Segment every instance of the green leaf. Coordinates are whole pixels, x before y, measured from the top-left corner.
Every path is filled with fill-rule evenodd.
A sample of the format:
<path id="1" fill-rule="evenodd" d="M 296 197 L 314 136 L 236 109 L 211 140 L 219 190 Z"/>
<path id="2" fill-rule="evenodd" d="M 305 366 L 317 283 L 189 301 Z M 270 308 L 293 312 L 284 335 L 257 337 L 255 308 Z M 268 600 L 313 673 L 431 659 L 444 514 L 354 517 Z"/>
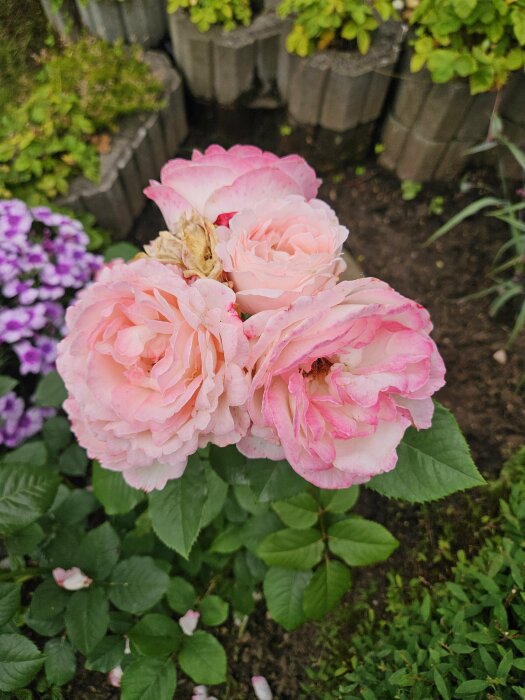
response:
<path id="1" fill-rule="evenodd" d="M 17 611 L 20 604 L 20 586 L 14 583 L 7 582 L 3 583 L 0 583 L 0 627 L 1 627 L 8 623 L 13 617 Z"/>
<path id="2" fill-rule="evenodd" d="M 293 528 L 300 529 L 308 528 L 317 523 L 319 507 L 315 500 L 309 493 L 304 492 L 298 494 L 287 500 L 273 502 L 271 506 L 286 526 Z"/>
<path id="3" fill-rule="evenodd" d="M 133 556 L 120 562 L 113 570 L 110 581 L 109 596 L 112 603 L 121 610 L 137 614 L 144 612 L 154 606 L 165 594 L 168 588 L 169 578 L 168 574 L 156 565 L 150 557 Z"/>
<path id="4" fill-rule="evenodd" d="M 219 477 L 216 471 L 206 464 L 205 469 L 205 473 L 207 485 L 207 495 L 202 514 L 202 518 L 200 526 L 202 528 L 207 527 L 219 514 L 222 510 L 225 502 L 228 490 L 228 484 Z"/>
<path id="5" fill-rule="evenodd" d="M 80 651 L 84 656 L 88 656 L 105 635 L 109 624 L 108 602 L 103 590 L 95 588 L 77 591 L 73 594 L 66 609 L 65 621 L 67 634 L 74 648 Z"/>
<path id="6" fill-rule="evenodd" d="M 109 246 L 104 253 L 104 258 L 106 262 L 117 259 L 122 259 L 125 261 L 129 261 L 142 251 L 132 244 L 127 242 L 120 242 Z"/>
<path id="7" fill-rule="evenodd" d="M 324 509 L 329 512 L 338 514 L 342 514 L 353 508 L 357 501 L 359 496 L 359 486 L 353 486 L 349 488 L 337 490 L 319 490 L 319 500 Z"/>
<path id="8" fill-rule="evenodd" d="M 132 649 L 142 655 L 157 657 L 168 656 L 179 648 L 182 638 L 182 631 L 179 625 L 170 618 L 161 614 L 153 613 L 144 616 L 128 633 L 129 638 L 132 644 Z"/>
<path id="9" fill-rule="evenodd" d="M 121 700 L 173 700 L 177 683 L 177 676 L 175 667 L 172 661 L 144 657 L 133 662 L 125 668 L 121 686 Z"/>
<path id="10" fill-rule="evenodd" d="M 6 547 L 10 556 L 14 556 L 31 555 L 35 550 L 38 545 L 44 538 L 45 534 L 41 526 L 37 523 L 33 523 L 25 528 L 14 533 L 6 539 Z"/>
<path id="11" fill-rule="evenodd" d="M 73 443 L 60 454 L 59 461 L 59 468 L 62 473 L 71 476 L 82 476 L 86 473 L 88 462 L 86 451 L 76 443 Z"/>
<path id="12" fill-rule="evenodd" d="M 23 688 L 29 684 L 41 667 L 44 661 L 44 657 L 32 641 L 19 634 L 1 634 L 0 639 L 0 690 L 8 692 Z"/>
<path id="13" fill-rule="evenodd" d="M 228 603 L 220 597 L 216 595 L 208 595 L 203 598 L 199 604 L 199 609 L 201 616 L 201 623 L 208 626 L 215 626 L 223 624 L 228 616 Z"/>
<path id="14" fill-rule="evenodd" d="M 265 538 L 258 548 L 258 554 L 268 566 L 272 566 L 302 570 L 310 569 L 320 561 L 323 550 L 323 544 L 321 533 L 313 528 L 298 530 L 289 528 L 272 533 Z"/>
<path id="15" fill-rule="evenodd" d="M 398 545 L 398 541 L 380 524 L 360 518 L 353 518 L 340 521 L 331 526 L 328 530 L 329 537 L 328 542 L 329 549 L 337 556 L 341 557 L 349 566 L 363 566 L 382 561 L 388 558 Z"/>
<path id="16" fill-rule="evenodd" d="M 489 683 L 478 679 L 474 680 L 470 680 L 462 682 L 457 688 L 455 692 L 456 695 L 471 695 L 476 693 L 481 692 L 489 687 Z"/>
<path id="17" fill-rule="evenodd" d="M 29 611 L 31 618 L 50 621 L 64 612 L 70 600 L 71 593 L 60 587 L 56 583 L 52 578 L 48 578 L 41 583 L 32 593 L 30 607 Z"/>
<path id="18" fill-rule="evenodd" d="M 76 660 L 75 655 L 71 646 L 65 638 L 55 638 L 49 640 L 44 647 L 46 680 L 51 684 L 61 686 L 67 683 L 74 677 L 76 670 Z"/>
<path id="19" fill-rule="evenodd" d="M 263 539 L 271 533 L 281 529 L 281 523 L 276 515 L 272 512 L 268 512 L 263 514 L 251 517 L 241 526 L 241 539 L 243 544 L 252 554 L 256 554 L 259 546 Z"/>
<path id="20" fill-rule="evenodd" d="M 304 612 L 307 618 L 316 620 L 320 619 L 334 608 L 344 594 L 349 588 L 351 584 L 351 577 L 348 568 L 340 562 L 330 560 L 326 560 L 318 567 L 310 581 L 305 591 L 303 605 Z"/>
<path id="21" fill-rule="evenodd" d="M 239 549 L 243 546 L 243 526 L 236 524 L 230 524 L 220 531 L 212 542 L 209 551 L 211 552 L 227 554 L 235 551 Z"/>
<path id="22" fill-rule="evenodd" d="M 215 470 L 222 480 L 231 485 L 248 485 L 249 483 L 247 460 L 237 449 L 234 445 L 229 446 L 222 448 L 212 445 L 210 447 L 210 462 L 213 469 Z"/>
<path id="23" fill-rule="evenodd" d="M 249 469 L 249 473 L 250 485 L 255 494 L 261 502 L 274 501 L 280 499 L 285 499 L 297 494 L 305 488 L 305 482 L 291 467 L 286 461 L 275 461 L 264 459 L 256 459 L 250 460 Z"/>
<path id="24" fill-rule="evenodd" d="M 83 489 L 73 489 L 67 495 L 52 511 L 57 521 L 67 526 L 72 526 L 83 522 L 86 517 L 96 510 L 99 506 L 98 501 L 91 492 Z"/>
<path id="25" fill-rule="evenodd" d="M 46 445 L 52 455 L 56 455 L 66 448 L 73 441 L 73 436 L 71 432 L 69 420 L 62 416 L 55 416 L 45 421 L 42 432 Z"/>
<path id="26" fill-rule="evenodd" d="M 29 464 L 32 466 L 44 466 L 47 462 L 48 456 L 45 444 L 39 440 L 27 442 L 15 450 L 11 450 L 3 457 L 2 462 L 5 464 L 12 463 L 25 464 Z"/>
<path id="27" fill-rule="evenodd" d="M 394 470 L 375 477 L 366 485 L 382 495 L 411 502 L 425 502 L 439 499 L 461 490 L 483 485 L 485 481 L 478 471 L 471 458 L 468 446 L 454 417 L 446 408 L 437 403 L 431 429 L 418 431 L 413 428 L 408 429 L 398 449 L 398 463 Z"/>
<path id="28" fill-rule="evenodd" d="M 158 537 L 168 546 L 187 559 L 200 530 L 204 507 L 207 494 L 207 484 L 205 476 L 203 463 L 196 454 L 189 459 L 187 468 L 180 478 L 170 481 L 162 491 L 155 491 L 149 494 L 149 512 L 154 530 Z"/>
<path id="29" fill-rule="evenodd" d="M 302 572 L 282 568 L 272 567 L 267 571 L 263 585 L 264 594 L 269 612 L 273 619 L 289 631 L 295 629 L 305 621 L 305 617 L 303 609 L 303 600 L 304 592 L 312 576 L 311 572 Z"/>
<path id="30" fill-rule="evenodd" d="M 60 408 L 67 397 L 67 392 L 64 384 L 60 376 L 55 370 L 40 378 L 34 397 L 34 405 L 47 407 Z"/>
<path id="31" fill-rule="evenodd" d="M 93 461 L 92 480 L 93 492 L 104 508 L 107 515 L 119 515 L 126 514 L 136 506 L 143 498 L 142 492 L 129 486 L 124 480 L 121 473 L 102 468 L 98 462 Z"/>
<path id="32" fill-rule="evenodd" d="M 87 574 L 96 580 L 103 580 L 108 577 L 119 559 L 120 547 L 120 541 L 118 535 L 112 527 L 109 522 L 106 522 L 87 533 L 81 542 L 77 555 L 78 566 Z"/>
<path id="33" fill-rule="evenodd" d="M 125 649 L 124 638 L 121 636 L 109 635 L 105 637 L 96 645 L 87 658 L 85 664 L 86 669 L 97 671 L 105 674 L 120 664 L 124 657 Z"/>
<path id="34" fill-rule="evenodd" d="M 4 536 L 26 527 L 43 515 L 50 507 L 57 491 L 59 480 L 56 474 L 44 468 L 18 464 L 10 464 L 0 467 L 0 535 Z"/>
<path id="35" fill-rule="evenodd" d="M 223 647 L 211 634 L 201 631 L 197 631 L 191 636 L 184 636 L 183 645 L 178 657 L 181 668 L 193 681 L 199 684 L 213 685 L 225 682 L 227 663 L 226 654 Z"/>
<path id="36" fill-rule="evenodd" d="M 453 228 L 466 219 L 476 214 L 484 208 L 496 206 L 497 208 L 502 204 L 501 199 L 489 196 L 487 196 L 473 202 L 451 218 L 442 226 L 438 229 L 426 240 L 425 245 L 428 245 L 434 242 Z"/>
<path id="37" fill-rule="evenodd" d="M 169 582 L 167 593 L 167 600 L 170 607 L 176 612 L 183 614 L 194 607 L 196 599 L 196 591 L 192 584 L 180 577 L 172 577 Z"/>
<path id="38" fill-rule="evenodd" d="M 0 396 L 4 396 L 6 394 L 10 392 L 17 386 L 18 382 L 17 380 L 13 378 L 6 375 L 0 375 Z"/>

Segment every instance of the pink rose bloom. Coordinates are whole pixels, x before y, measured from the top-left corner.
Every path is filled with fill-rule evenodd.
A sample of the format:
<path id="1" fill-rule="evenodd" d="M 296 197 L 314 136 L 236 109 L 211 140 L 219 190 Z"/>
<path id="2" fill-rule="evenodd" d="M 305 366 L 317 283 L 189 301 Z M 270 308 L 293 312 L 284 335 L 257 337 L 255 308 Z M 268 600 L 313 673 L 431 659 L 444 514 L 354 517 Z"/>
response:
<path id="1" fill-rule="evenodd" d="M 214 280 L 200 279 L 189 285 L 177 268 L 149 259 L 142 259 L 126 264 L 105 268 L 96 282 L 81 292 L 75 304 L 68 309 L 66 317 L 68 336 L 59 344 L 57 366 L 70 394 L 64 405 L 79 443 L 106 468 L 122 472 L 128 484 L 146 491 L 163 488 L 167 481 L 182 476 L 189 456 L 210 442 L 220 446 L 236 443 L 246 432 L 249 421 L 243 408 L 250 382 L 244 369 L 248 348 L 241 320 L 233 307 L 236 297 L 230 288 Z"/>
<path id="2" fill-rule="evenodd" d="M 250 363 L 254 376 L 247 405 L 253 424 L 250 434 L 239 443 L 239 450 L 249 457 L 286 458 L 294 469 L 308 481 L 323 488 L 342 488 L 367 481 L 377 474 L 393 470 L 397 460 L 396 449 L 408 426 L 430 428 L 433 411 L 432 394 L 444 384 L 444 364 L 429 334 L 432 328 L 428 312 L 417 303 L 400 295 L 385 283 L 373 278 L 340 283 L 316 296 L 300 298 L 289 310 L 260 312 L 245 322 L 245 331 L 251 339 Z"/>
<path id="3" fill-rule="evenodd" d="M 251 208 L 243 210 L 230 219 L 229 227 L 219 226 L 216 230 L 218 241 L 215 250 L 222 262 L 223 268 L 237 293 L 237 302 L 241 311 L 251 314 L 270 309 L 276 309 L 288 306 L 301 296 L 312 295 L 337 283 L 338 276 L 345 270 L 346 265 L 341 256 L 343 244 L 348 235 L 348 230 L 340 225 L 334 212 L 327 204 L 315 199 L 308 202 L 301 196 L 290 195 L 282 199 L 261 201 Z"/>
<path id="4" fill-rule="evenodd" d="M 173 230 L 181 214 L 189 214 L 193 209 L 214 223 L 220 215 L 227 215 L 250 206 L 263 199 L 270 199 L 298 193 L 308 200 L 316 196 L 320 183 L 311 167 L 299 155 L 291 155 L 281 158 L 269 152 L 264 152 L 254 146 L 237 145 L 227 150 L 218 145 L 211 145 L 204 153 L 194 150 L 191 160 L 177 158 L 169 161 L 161 170 L 161 182 L 152 181 L 143 192 L 159 206 L 169 229 Z M 227 216 L 218 222 L 227 222 Z"/>

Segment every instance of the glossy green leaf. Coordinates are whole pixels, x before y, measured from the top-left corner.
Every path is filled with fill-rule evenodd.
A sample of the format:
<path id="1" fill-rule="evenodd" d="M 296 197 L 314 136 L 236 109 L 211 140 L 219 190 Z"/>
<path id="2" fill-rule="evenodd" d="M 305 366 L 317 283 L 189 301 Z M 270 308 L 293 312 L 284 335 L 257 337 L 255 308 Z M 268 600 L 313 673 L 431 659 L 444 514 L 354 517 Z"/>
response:
<path id="1" fill-rule="evenodd" d="M 111 602 L 121 610 L 137 614 L 144 612 L 154 606 L 165 594 L 168 588 L 169 578 L 168 574 L 164 571 L 149 557 L 133 556 L 118 563 L 112 572 L 108 591 Z"/>
<path id="2" fill-rule="evenodd" d="M 258 554 L 268 566 L 273 566 L 301 570 L 310 569 L 320 561 L 323 550 L 323 543 L 320 531 L 311 528 L 299 530 L 289 528 L 272 533 L 263 540 L 258 549 Z"/>
<path id="3" fill-rule="evenodd" d="M 353 518 L 340 521 L 331 526 L 328 530 L 329 537 L 328 542 L 329 549 L 337 556 L 341 557 L 349 566 L 364 566 L 383 561 L 388 558 L 398 545 L 398 541 L 382 526 L 378 523 L 360 518 Z"/>
<path id="4" fill-rule="evenodd" d="M 212 635 L 203 631 L 197 631 L 191 636 L 184 636 L 183 645 L 178 657 L 181 668 L 195 683 L 210 685 L 218 684 L 224 682 L 226 678 L 227 658 L 223 647 Z"/>
<path id="5" fill-rule="evenodd" d="M 314 573 L 304 593 L 303 609 L 307 618 L 317 620 L 323 617 L 334 608 L 341 598 L 347 591 L 351 584 L 351 577 L 348 568 L 343 564 L 339 562 L 330 560 L 324 560 Z"/>
<path id="6" fill-rule="evenodd" d="M 88 656 L 105 635 L 109 625 L 108 602 L 103 589 L 90 588 L 73 593 L 66 610 L 65 621 L 67 634 L 74 648 L 81 652 L 84 656 Z"/>
<path id="7" fill-rule="evenodd" d="M 173 700 L 177 683 L 177 675 L 174 663 L 169 659 L 165 660 L 145 657 L 138 659 L 125 668 L 121 684 L 121 700 Z"/>
<path id="8" fill-rule="evenodd" d="M 264 595 L 268 609 L 273 619 L 289 631 L 295 629 L 305 621 L 303 606 L 303 600 L 304 592 L 312 576 L 311 571 L 298 571 L 275 567 L 271 567 L 266 574 L 263 585 Z"/>

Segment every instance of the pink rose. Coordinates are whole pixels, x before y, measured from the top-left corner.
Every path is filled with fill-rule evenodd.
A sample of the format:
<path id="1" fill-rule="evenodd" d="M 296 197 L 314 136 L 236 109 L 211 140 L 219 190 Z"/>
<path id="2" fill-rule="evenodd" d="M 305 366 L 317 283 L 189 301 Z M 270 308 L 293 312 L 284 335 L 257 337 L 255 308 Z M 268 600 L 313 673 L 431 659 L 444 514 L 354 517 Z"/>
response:
<path id="1" fill-rule="evenodd" d="M 246 432 L 249 420 L 243 407 L 250 382 L 244 370 L 248 347 L 241 320 L 234 309 L 235 295 L 228 287 L 214 280 L 200 279 L 189 285 L 178 269 L 150 259 L 142 259 L 104 269 L 95 283 L 81 292 L 76 303 L 67 310 L 68 336 L 59 344 L 57 366 L 70 394 L 64 405 L 79 443 L 106 468 L 122 472 L 128 484 L 146 491 L 163 488 L 167 481 L 181 476 L 189 456 L 209 442 L 222 446 L 237 442 Z"/>
<path id="2" fill-rule="evenodd" d="M 218 241 L 215 250 L 222 262 L 223 268 L 237 293 L 237 302 L 241 311 L 252 314 L 265 310 L 287 307 L 300 296 L 311 295 L 336 284 L 338 276 L 347 268 L 341 257 L 342 246 L 348 235 L 348 230 L 340 225 L 334 212 L 326 203 L 314 199 L 308 202 L 301 196 L 290 195 L 282 199 L 262 201 L 252 207 L 243 210 L 231 218 L 228 227 L 221 226 L 216 229 Z"/>
<path id="3" fill-rule="evenodd" d="M 143 192 L 158 205 L 170 230 L 174 227 L 181 214 L 195 210 L 213 223 L 220 217 L 218 224 L 228 221 L 228 215 L 250 206 L 263 199 L 270 199 L 291 194 L 300 194 L 308 200 L 316 196 L 320 183 L 311 167 L 299 155 L 291 155 L 281 158 L 269 152 L 264 152 L 254 146 L 237 145 L 227 150 L 218 145 L 212 145 L 203 153 L 195 150 L 190 161 L 179 158 L 169 161 L 161 170 L 161 183 L 154 181 Z"/>
<path id="4" fill-rule="evenodd" d="M 254 376 L 247 405 L 253 424 L 249 435 L 239 442 L 239 449 L 248 457 L 286 458 L 294 469 L 307 480 L 323 488 L 341 488 L 368 481 L 374 475 L 394 469 L 397 459 L 396 448 L 409 424 L 419 428 L 430 428 L 433 411 L 432 394 L 444 384 L 444 364 L 429 334 L 432 328 L 428 312 L 417 303 L 402 296 L 378 279 L 369 278 L 341 283 L 313 297 L 303 297 L 288 309 L 277 312 L 267 311 L 255 315 L 245 322 L 245 331 L 252 340 L 249 365 L 253 370 Z"/>

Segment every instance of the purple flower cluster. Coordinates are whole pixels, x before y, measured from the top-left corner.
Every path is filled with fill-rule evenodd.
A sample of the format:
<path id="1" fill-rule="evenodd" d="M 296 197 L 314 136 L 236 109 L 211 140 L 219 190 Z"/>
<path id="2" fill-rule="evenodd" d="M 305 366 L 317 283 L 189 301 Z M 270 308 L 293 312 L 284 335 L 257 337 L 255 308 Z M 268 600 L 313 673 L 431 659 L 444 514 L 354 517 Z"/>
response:
<path id="1" fill-rule="evenodd" d="M 57 344 L 62 334 L 65 310 L 75 292 L 87 284 L 101 267 L 102 258 L 87 251 L 89 239 L 80 222 L 42 206 L 29 208 L 20 200 L 0 200 L 0 346 L 9 346 L 18 361 L 20 375 L 32 375 L 46 374 L 54 368 Z M 49 413 L 48 409 L 32 408 L 26 409 L 23 400 L 12 392 L 0 398 L 0 445 L 14 446 L 39 431 L 43 420 Z"/>
<path id="2" fill-rule="evenodd" d="M 46 418 L 52 416 L 55 412 L 53 408 L 33 407 L 26 410 L 25 402 L 12 391 L 0 397 L 0 446 L 4 445 L 5 447 L 12 448 L 17 446 L 33 435 L 40 431 Z"/>

